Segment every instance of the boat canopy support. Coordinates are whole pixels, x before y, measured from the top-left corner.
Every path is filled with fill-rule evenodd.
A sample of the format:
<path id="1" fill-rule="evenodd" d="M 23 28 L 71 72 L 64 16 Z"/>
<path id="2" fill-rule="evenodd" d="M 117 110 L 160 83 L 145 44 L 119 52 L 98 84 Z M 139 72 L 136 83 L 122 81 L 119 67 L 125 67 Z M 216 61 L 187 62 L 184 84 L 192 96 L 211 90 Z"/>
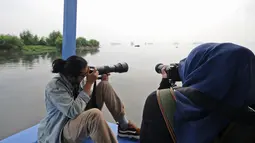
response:
<path id="1" fill-rule="evenodd" d="M 77 8 L 77 0 L 64 0 L 64 6 L 63 23 L 63 35 L 62 54 L 62 58 L 66 60 L 69 57 L 73 55 L 76 55 L 76 30 Z"/>

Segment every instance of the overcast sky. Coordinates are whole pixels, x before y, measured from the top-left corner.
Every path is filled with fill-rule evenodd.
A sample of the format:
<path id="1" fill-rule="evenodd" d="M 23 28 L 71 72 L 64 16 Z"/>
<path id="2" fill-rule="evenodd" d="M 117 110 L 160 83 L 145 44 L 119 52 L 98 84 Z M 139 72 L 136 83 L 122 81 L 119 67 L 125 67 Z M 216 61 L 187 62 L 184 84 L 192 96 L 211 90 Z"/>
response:
<path id="1" fill-rule="evenodd" d="M 128 42 L 133 40 L 154 41 L 238 41 L 246 41 L 250 42 L 254 40 L 255 34 L 255 0 L 78 0 L 77 35 L 78 36 L 83 36 L 87 38 L 94 38 L 103 41 L 126 41 Z M 4 33 L 17 34 L 23 30 L 28 29 L 41 36 L 46 36 L 51 30 L 62 30 L 63 16 L 63 0 L 0 0 L 0 33 Z"/>

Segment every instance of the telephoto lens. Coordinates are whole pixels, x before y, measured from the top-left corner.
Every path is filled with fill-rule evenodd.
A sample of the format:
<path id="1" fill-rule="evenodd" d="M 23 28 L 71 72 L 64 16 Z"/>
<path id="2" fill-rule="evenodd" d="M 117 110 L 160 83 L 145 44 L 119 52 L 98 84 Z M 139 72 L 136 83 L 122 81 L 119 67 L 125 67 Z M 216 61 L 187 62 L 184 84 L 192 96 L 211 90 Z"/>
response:
<path id="1" fill-rule="evenodd" d="M 106 66 L 108 65 L 96 67 L 97 71 L 98 69 L 99 75 L 101 75 L 111 73 L 113 72 L 118 73 L 122 73 L 127 72 L 129 68 L 127 63 L 123 62 L 125 63 L 120 63 L 110 66 Z M 91 72 L 93 71 L 95 67 L 90 67 L 90 72 Z"/>

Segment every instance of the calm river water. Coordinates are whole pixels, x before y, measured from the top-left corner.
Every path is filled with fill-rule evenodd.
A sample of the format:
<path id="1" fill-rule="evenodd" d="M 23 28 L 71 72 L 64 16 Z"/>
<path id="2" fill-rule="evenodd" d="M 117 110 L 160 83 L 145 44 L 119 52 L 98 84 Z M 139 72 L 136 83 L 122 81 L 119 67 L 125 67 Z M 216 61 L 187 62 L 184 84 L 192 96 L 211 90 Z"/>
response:
<path id="1" fill-rule="evenodd" d="M 44 88 L 48 81 L 55 75 L 51 73 L 51 62 L 57 57 L 57 53 L 48 53 L 41 55 L 23 55 L 2 53 L 0 56 L 0 119 L 0 140 L 15 133 L 32 126 L 38 123 L 45 116 L 44 93 Z M 104 45 L 97 51 L 78 54 L 87 59 L 90 65 L 111 65 L 120 62 L 127 62 L 129 65 L 129 69 L 128 73 L 118 74 L 115 73 L 111 74 L 110 81 L 124 103 L 128 118 L 132 120 L 137 124 L 140 125 L 143 106 L 147 95 L 157 88 L 162 77 L 154 71 L 155 64 L 162 62 L 167 64 L 178 61 L 186 56 L 195 46 L 191 44 L 181 45 L 177 48 L 172 44 L 158 44 L 154 43 L 153 45 L 142 45 L 138 48 L 132 47 L 128 44 L 124 44 L 116 46 Z M 113 121 L 112 117 L 106 108 L 103 109 L 106 120 Z"/>

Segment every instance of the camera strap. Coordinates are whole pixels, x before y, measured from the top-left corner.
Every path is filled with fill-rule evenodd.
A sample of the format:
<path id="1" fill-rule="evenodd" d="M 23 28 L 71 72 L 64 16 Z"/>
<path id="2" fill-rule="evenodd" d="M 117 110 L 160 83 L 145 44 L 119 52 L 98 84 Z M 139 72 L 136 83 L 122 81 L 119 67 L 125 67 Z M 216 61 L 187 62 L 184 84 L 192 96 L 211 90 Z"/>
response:
<path id="1" fill-rule="evenodd" d="M 96 90 L 97 82 L 95 81 L 93 86 L 93 90 L 91 96 L 91 98 L 86 108 L 86 110 L 93 108 L 98 108 L 97 104 L 96 103 Z"/>

